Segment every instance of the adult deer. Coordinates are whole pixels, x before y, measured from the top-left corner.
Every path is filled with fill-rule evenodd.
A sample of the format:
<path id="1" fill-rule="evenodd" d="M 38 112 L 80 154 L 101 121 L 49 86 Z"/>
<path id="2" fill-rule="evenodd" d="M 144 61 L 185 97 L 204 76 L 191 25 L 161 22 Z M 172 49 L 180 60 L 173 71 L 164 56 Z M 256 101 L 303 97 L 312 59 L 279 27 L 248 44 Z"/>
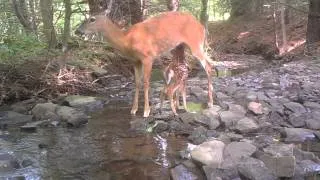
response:
<path id="1" fill-rule="evenodd" d="M 144 117 L 148 117 L 150 113 L 149 100 L 149 87 L 152 65 L 155 58 L 168 51 L 174 48 L 178 45 L 182 43 L 186 44 L 190 48 L 192 55 L 200 61 L 206 72 L 208 79 L 208 105 L 210 108 L 213 104 L 212 90 L 213 92 L 211 72 L 211 59 L 205 54 L 206 36 L 206 32 L 204 26 L 191 15 L 187 13 L 177 12 L 166 12 L 131 26 L 128 30 L 123 31 L 115 25 L 114 25 L 110 19 L 103 15 L 92 16 L 81 24 L 76 31 L 76 34 L 86 34 L 96 32 L 101 32 L 109 43 L 123 55 L 132 61 L 134 65 L 135 75 L 135 94 L 131 111 L 131 114 L 135 115 L 138 109 L 139 89 L 141 85 L 141 78 L 143 73 L 144 99 Z"/>

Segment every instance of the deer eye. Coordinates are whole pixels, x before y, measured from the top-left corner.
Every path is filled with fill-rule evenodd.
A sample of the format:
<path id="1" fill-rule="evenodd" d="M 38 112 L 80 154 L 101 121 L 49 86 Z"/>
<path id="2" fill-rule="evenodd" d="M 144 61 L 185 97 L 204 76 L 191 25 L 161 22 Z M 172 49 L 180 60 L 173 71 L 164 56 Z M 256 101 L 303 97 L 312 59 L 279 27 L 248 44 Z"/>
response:
<path id="1" fill-rule="evenodd" d="M 90 23 L 95 22 L 96 18 L 94 17 L 90 17 L 89 21 Z"/>

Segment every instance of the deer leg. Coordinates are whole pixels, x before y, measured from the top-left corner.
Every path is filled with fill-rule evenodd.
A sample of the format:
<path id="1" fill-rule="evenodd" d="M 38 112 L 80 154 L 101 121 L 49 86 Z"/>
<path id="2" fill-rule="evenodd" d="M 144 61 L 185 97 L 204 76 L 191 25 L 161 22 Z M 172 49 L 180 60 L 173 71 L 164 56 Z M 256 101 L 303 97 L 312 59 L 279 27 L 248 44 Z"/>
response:
<path id="1" fill-rule="evenodd" d="M 152 67 L 152 60 L 150 59 L 145 59 L 143 66 L 144 72 L 143 76 L 144 78 L 144 109 L 144 113 L 143 117 L 148 117 L 150 113 L 149 98 L 150 79 Z"/>
<path id="2" fill-rule="evenodd" d="M 135 77 L 135 94 L 132 107 L 131 112 L 132 115 L 135 115 L 138 109 L 139 89 L 140 91 L 141 82 L 142 66 L 142 64 L 140 63 L 136 63 L 134 67 Z"/>
<path id="3" fill-rule="evenodd" d="M 175 93 L 175 101 L 176 107 L 178 110 L 180 105 L 179 100 L 179 93 L 178 89 Z"/>
<path id="4" fill-rule="evenodd" d="M 172 84 L 171 83 L 168 87 L 167 94 L 169 98 L 170 102 L 170 105 L 172 110 L 174 114 L 174 115 L 178 115 L 176 111 L 176 109 L 175 104 L 173 99 L 174 97 L 173 98 L 174 92 L 174 85 Z"/>

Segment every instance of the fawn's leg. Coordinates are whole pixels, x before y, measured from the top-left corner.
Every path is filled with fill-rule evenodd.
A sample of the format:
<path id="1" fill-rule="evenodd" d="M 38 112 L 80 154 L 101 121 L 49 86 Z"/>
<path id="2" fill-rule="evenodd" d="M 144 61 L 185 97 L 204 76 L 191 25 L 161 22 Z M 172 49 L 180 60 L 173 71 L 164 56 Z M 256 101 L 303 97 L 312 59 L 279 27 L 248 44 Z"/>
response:
<path id="1" fill-rule="evenodd" d="M 181 88 L 181 91 L 180 91 L 182 95 L 183 101 L 183 105 L 185 110 L 188 111 L 186 100 L 186 86 L 185 82 L 181 85 L 183 86 L 179 88 Z"/>

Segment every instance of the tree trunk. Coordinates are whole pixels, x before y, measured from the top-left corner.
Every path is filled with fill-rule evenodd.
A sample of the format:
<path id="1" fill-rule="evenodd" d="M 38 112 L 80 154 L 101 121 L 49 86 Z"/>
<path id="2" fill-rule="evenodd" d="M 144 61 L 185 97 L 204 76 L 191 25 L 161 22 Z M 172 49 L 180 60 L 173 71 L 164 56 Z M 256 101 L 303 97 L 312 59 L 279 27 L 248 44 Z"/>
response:
<path id="1" fill-rule="evenodd" d="M 312 45 L 313 44 L 320 41 L 320 1 L 318 0 L 310 0 L 309 11 L 307 28 L 306 41 L 307 47 L 311 47 Z"/>
<path id="2" fill-rule="evenodd" d="M 65 16 L 64 25 L 63 42 L 63 50 L 64 52 L 68 50 L 68 41 L 70 37 L 70 20 L 72 12 L 71 5 L 71 1 L 69 0 L 64 0 L 65 10 Z"/>
<path id="3" fill-rule="evenodd" d="M 18 0 L 12 0 L 13 8 L 16 15 L 19 21 L 22 25 L 26 31 L 27 33 L 34 32 L 35 34 L 35 27 L 34 27 L 32 22 L 31 22 L 27 12 L 27 8 L 25 0 L 21 0 L 17 1 Z"/>
<path id="4" fill-rule="evenodd" d="M 43 26 L 43 32 L 46 38 L 48 46 L 48 48 L 53 48 L 56 46 L 57 42 L 56 34 L 53 23 L 53 7 L 52 0 L 40 0 L 40 9 L 42 18 Z"/>
<path id="5" fill-rule="evenodd" d="M 202 4 L 201 12 L 200 17 L 200 21 L 205 27 L 205 29 L 207 29 L 208 17 L 207 10 L 208 0 L 201 0 Z"/>
<path id="6" fill-rule="evenodd" d="M 167 7 L 169 11 L 178 11 L 179 9 L 180 4 L 180 0 L 167 0 Z"/>

